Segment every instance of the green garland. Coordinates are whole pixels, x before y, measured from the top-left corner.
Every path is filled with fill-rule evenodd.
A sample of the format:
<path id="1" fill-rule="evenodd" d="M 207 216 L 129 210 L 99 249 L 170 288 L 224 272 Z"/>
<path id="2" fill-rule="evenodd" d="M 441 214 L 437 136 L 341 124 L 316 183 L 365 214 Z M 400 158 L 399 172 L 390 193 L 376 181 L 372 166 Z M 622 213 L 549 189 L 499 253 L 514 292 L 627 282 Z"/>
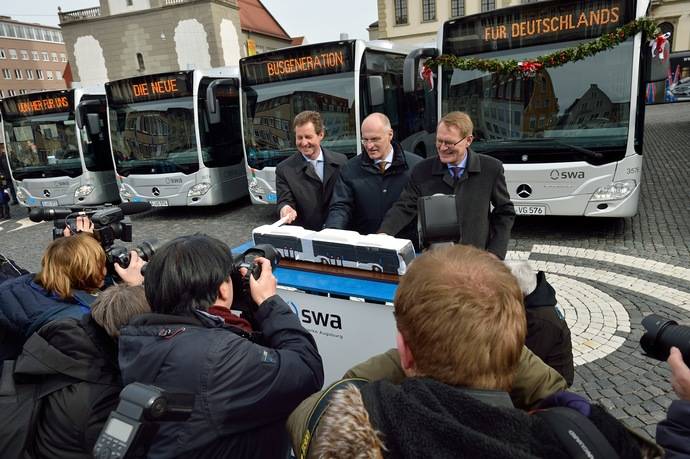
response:
<path id="1" fill-rule="evenodd" d="M 428 60 L 424 63 L 424 72 L 428 73 L 435 67 L 440 65 L 446 67 L 455 68 L 463 70 L 478 70 L 495 73 L 504 74 L 524 73 L 531 74 L 544 68 L 558 67 L 570 62 L 578 61 L 612 48 L 634 35 L 640 32 L 649 40 L 653 39 L 660 33 L 656 22 L 649 18 L 643 17 L 635 20 L 590 42 L 583 43 L 575 47 L 560 50 L 550 54 L 530 59 L 525 62 L 520 62 L 513 59 L 507 60 L 468 58 L 445 54 Z"/>

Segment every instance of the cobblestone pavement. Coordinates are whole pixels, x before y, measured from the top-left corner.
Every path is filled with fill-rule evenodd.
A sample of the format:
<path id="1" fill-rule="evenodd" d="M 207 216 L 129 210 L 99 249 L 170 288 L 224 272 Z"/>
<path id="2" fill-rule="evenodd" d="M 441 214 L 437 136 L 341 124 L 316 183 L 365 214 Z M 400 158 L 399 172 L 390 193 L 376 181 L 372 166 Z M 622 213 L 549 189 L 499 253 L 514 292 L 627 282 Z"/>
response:
<path id="1" fill-rule="evenodd" d="M 591 219 L 563 217 L 521 217 L 516 221 L 509 256 L 530 260 L 536 268 L 544 270 L 557 291 L 572 331 L 576 368 L 574 390 L 604 405 L 629 426 L 639 428 L 653 437 L 657 422 L 664 417 L 666 409 L 674 397 L 669 381 L 669 371 L 666 364 L 643 356 L 638 343 L 642 334 L 641 319 L 648 314 L 657 313 L 679 321 L 688 321 L 690 306 L 690 197 L 690 103 L 667 106 L 648 106 L 646 121 L 643 176 L 640 211 L 636 217 L 625 219 Z M 182 209 L 161 209 L 133 217 L 135 243 L 148 238 L 168 239 L 176 235 L 203 232 L 216 236 L 234 246 L 250 238 L 252 227 L 274 221 L 274 208 L 266 206 L 252 206 L 246 201 L 210 208 Z M 49 223 L 33 224 L 26 219 L 26 210 L 13 206 L 14 219 L 0 223 L 0 250 L 31 270 L 39 269 L 41 253 L 50 239 Z"/>

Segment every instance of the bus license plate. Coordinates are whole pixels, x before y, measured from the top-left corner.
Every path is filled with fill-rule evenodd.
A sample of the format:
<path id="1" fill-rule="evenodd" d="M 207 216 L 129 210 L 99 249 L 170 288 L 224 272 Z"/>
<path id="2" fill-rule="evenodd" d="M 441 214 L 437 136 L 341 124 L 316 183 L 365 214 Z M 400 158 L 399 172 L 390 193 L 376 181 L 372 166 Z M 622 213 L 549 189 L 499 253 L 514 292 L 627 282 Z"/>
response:
<path id="1" fill-rule="evenodd" d="M 41 206 L 44 207 L 57 207 L 58 205 L 58 201 L 56 200 L 50 200 L 46 201 L 41 201 Z"/>
<path id="2" fill-rule="evenodd" d="M 166 200 L 150 200 L 149 202 L 152 207 L 167 207 L 168 205 L 168 201 Z"/>
<path id="3" fill-rule="evenodd" d="M 546 215 L 546 206 L 529 206 L 517 205 L 513 207 L 515 207 L 515 211 L 517 215 Z"/>

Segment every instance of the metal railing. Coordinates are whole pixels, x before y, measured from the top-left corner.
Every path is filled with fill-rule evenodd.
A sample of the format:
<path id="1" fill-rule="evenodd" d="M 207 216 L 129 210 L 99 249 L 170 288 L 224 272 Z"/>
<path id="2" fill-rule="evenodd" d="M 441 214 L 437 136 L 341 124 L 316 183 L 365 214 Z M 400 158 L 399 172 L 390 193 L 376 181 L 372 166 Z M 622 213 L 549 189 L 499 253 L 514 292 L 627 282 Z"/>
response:
<path id="1" fill-rule="evenodd" d="M 77 21 L 89 19 L 99 17 L 101 16 L 101 11 L 100 7 L 95 7 L 65 12 L 58 12 L 60 23 L 64 23 Z"/>

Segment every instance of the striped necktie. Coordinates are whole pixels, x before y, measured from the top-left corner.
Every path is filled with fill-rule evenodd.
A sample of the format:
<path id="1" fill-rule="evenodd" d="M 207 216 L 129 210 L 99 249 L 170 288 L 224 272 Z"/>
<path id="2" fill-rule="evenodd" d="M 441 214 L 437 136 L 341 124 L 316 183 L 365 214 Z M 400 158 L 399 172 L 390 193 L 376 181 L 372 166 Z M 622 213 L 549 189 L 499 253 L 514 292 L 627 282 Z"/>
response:
<path id="1" fill-rule="evenodd" d="M 384 174 L 388 163 L 389 162 L 381 160 L 377 165 L 382 175 L 383 174 Z"/>
<path id="2" fill-rule="evenodd" d="M 455 180 L 459 179 L 463 172 L 464 167 L 456 166 L 449 166 L 450 173 L 451 175 Z"/>

